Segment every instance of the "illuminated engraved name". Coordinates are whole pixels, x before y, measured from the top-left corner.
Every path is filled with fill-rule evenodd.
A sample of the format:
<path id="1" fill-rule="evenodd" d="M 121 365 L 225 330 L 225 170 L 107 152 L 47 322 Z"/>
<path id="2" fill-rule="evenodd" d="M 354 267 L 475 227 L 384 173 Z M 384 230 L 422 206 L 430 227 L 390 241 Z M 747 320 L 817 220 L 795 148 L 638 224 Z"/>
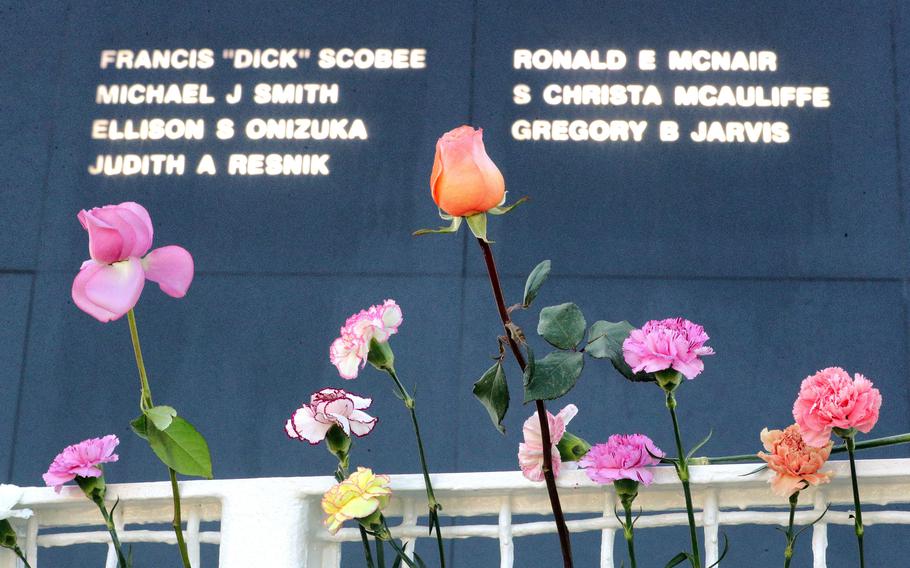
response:
<path id="1" fill-rule="evenodd" d="M 335 49 L 329 48 L 319 50 L 318 59 L 319 68 L 326 69 L 336 68 L 343 69 L 367 69 L 371 68 L 380 69 L 424 69 L 426 65 L 426 49 L 414 49 L 398 48 L 392 49 L 382 48 L 376 49 L 362 48 L 358 49 L 346 48 Z"/>
<path id="2" fill-rule="evenodd" d="M 162 154 L 126 154 L 124 155 L 98 155 L 95 163 L 89 166 L 88 171 L 91 175 L 102 175 L 110 176 L 121 175 L 125 176 L 138 175 L 184 175 L 186 159 L 184 155 Z"/>
<path id="3" fill-rule="evenodd" d="M 135 105 L 146 104 L 212 104 L 216 99 L 208 94 L 208 88 L 207 84 L 189 83 L 182 84 L 133 84 L 97 85 L 95 104 L 131 104 Z"/>
<path id="4" fill-rule="evenodd" d="M 670 50 L 668 56 L 668 66 L 670 70 L 685 71 L 767 71 L 773 72 L 777 70 L 777 54 L 772 51 L 746 51 Z"/>
<path id="5" fill-rule="evenodd" d="M 747 143 L 775 143 L 780 144 L 787 143 L 790 139 L 789 126 L 783 122 L 738 122 L 700 121 L 696 130 L 690 133 L 690 138 L 695 142 Z"/>
<path id="6" fill-rule="evenodd" d="M 169 119 L 153 118 L 137 120 L 128 119 L 121 121 L 114 119 L 97 119 L 92 122 L 91 135 L 92 139 L 117 141 L 122 140 L 181 140 L 203 140 L 205 128 L 203 119 Z"/>
<path id="7" fill-rule="evenodd" d="M 368 138 L 366 127 L 362 119 L 319 119 L 303 118 L 281 119 L 267 119 L 255 118 L 248 121 L 245 128 L 246 137 L 253 140 L 267 139 L 292 140 L 301 140 L 312 139 L 316 140 L 335 139 L 346 140 L 351 139 L 364 140 Z"/>
<path id="8" fill-rule="evenodd" d="M 518 120 L 513 123 L 511 130 L 513 138 L 517 140 L 578 141 L 614 142 L 632 140 L 636 142 L 642 141 L 644 133 L 648 125 L 647 121 L 605 120 L 595 120 L 591 121 L 581 120 L 532 120 Z"/>
<path id="9" fill-rule="evenodd" d="M 760 86 L 727 86 L 700 85 L 702 86 L 676 86 L 674 92 L 674 103 L 679 106 L 700 106 L 777 107 L 795 106 L 800 108 L 810 105 L 817 108 L 830 108 L 830 92 L 828 87 L 792 86 L 778 86 L 767 88 Z"/>
<path id="10" fill-rule="evenodd" d="M 328 175 L 330 171 L 328 167 L 329 154 L 231 154 L 228 163 L 228 175 Z"/>
<path id="11" fill-rule="evenodd" d="M 543 89 L 542 96 L 545 103 L 551 105 L 607 105 L 620 106 L 629 104 L 635 106 L 662 105 L 662 98 L 660 92 L 655 85 L 564 85 L 550 84 Z"/>
<path id="12" fill-rule="evenodd" d="M 623 69 L 627 62 L 627 57 L 622 50 L 610 49 L 601 51 L 595 50 L 556 50 L 538 49 L 533 51 L 528 49 L 516 49 L 513 53 L 513 65 L 514 69 L 557 70 L 607 70 L 614 71 Z"/>
<path id="13" fill-rule="evenodd" d="M 132 50 L 128 49 L 112 50 L 102 50 L 100 56 L 100 69 L 106 69 L 112 66 L 117 69 L 210 69 L 214 64 L 214 50 L 207 49 L 174 49 Z"/>
<path id="14" fill-rule="evenodd" d="M 276 84 L 260 83 L 255 86 L 253 99 L 256 104 L 300 104 L 304 103 L 313 104 L 336 104 L 339 99 L 339 87 L 338 83 L 328 84 L 309 83 L 301 84 Z"/>

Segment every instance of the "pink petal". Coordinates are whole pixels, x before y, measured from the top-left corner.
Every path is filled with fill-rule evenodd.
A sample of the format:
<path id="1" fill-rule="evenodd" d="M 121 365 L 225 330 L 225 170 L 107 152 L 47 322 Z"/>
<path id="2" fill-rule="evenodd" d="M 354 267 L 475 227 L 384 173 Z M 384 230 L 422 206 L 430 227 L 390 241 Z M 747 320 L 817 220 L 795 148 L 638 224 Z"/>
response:
<path id="1" fill-rule="evenodd" d="M 89 235 L 89 250 L 92 260 L 103 263 L 112 263 L 122 259 L 121 255 L 123 248 L 123 240 L 120 233 L 114 226 L 95 215 L 95 210 L 91 211 L 82 210 L 77 216 L 80 222 Z"/>
<path id="2" fill-rule="evenodd" d="M 369 416 L 370 415 L 358 410 L 354 410 L 349 417 L 351 432 L 356 436 L 361 437 L 370 433 L 378 421 L 378 418 Z"/>
<path id="3" fill-rule="evenodd" d="M 171 245 L 152 250 L 142 261 L 146 278 L 159 284 L 161 290 L 172 297 L 181 298 L 185 295 L 193 279 L 194 273 L 194 265 L 192 257 L 188 251 L 178 246 Z"/>
<path id="4" fill-rule="evenodd" d="M 145 276 L 141 263 L 136 257 L 110 265 L 94 263 L 84 265 L 74 280 L 72 288 L 72 298 L 79 308 L 104 323 L 120 318 L 136 305 L 143 289 Z"/>
<path id="5" fill-rule="evenodd" d="M 316 421 L 312 410 L 308 406 L 303 406 L 292 415 L 291 421 L 293 429 L 299 438 L 305 440 L 313 445 L 317 444 L 322 441 L 333 424 L 326 424 Z"/>

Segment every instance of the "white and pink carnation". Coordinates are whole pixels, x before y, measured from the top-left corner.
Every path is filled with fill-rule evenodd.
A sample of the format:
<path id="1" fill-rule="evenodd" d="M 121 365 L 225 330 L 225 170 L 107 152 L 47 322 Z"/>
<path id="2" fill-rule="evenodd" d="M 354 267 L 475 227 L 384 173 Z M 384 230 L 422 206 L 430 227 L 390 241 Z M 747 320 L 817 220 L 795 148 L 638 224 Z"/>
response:
<path id="1" fill-rule="evenodd" d="M 310 403 L 303 405 L 293 413 L 286 423 L 285 428 L 287 434 L 290 438 L 308 442 L 314 445 L 324 440 L 328 432 L 336 424 L 349 436 L 353 435 L 361 437 L 370 433 L 379 419 L 364 412 L 372 404 L 372 399 L 358 396 L 341 389 L 325 388 L 311 395 Z"/>
<path id="2" fill-rule="evenodd" d="M 337 368 L 341 377 L 347 379 L 353 379 L 357 377 L 360 369 L 364 367 L 367 361 L 371 341 L 375 340 L 380 343 L 386 343 L 392 335 L 396 333 L 403 320 L 401 309 L 394 300 L 388 299 L 382 304 L 372 306 L 349 317 L 340 331 L 340 337 L 334 340 L 330 347 L 330 360 Z"/>
<path id="3" fill-rule="evenodd" d="M 524 476 L 531 481 L 543 481 L 545 477 L 543 471 L 544 462 L 543 441 L 538 412 L 535 412 L 523 425 L 524 442 L 519 444 L 518 458 L 520 468 Z M 573 404 L 569 404 L 561 410 L 555 416 L 548 411 L 547 413 L 551 447 L 552 468 L 554 477 L 558 476 L 561 468 L 561 458 L 557 446 L 565 434 L 567 425 L 575 416 L 578 412 L 578 408 Z"/>

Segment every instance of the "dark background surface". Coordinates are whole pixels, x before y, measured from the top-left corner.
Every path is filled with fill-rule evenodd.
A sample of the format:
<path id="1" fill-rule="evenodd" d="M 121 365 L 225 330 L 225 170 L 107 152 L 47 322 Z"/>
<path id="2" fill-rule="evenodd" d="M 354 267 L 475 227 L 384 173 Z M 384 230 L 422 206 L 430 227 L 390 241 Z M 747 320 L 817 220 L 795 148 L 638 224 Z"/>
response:
<path id="1" fill-rule="evenodd" d="M 327 361 L 328 346 L 349 313 L 390 296 L 402 305 L 406 321 L 393 342 L 403 380 L 416 386 L 432 468 L 438 472 L 515 469 L 521 423 L 532 409 L 520 406 L 520 375 L 509 367 L 513 402 L 502 438 L 469 392 L 495 352 L 499 328 L 478 249 L 465 235 L 413 239 L 409 231 L 439 222 L 427 188 L 436 137 L 463 122 L 484 127 L 487 150 L 504 174 L 511 197 L 528 194 L 534 202 L 490 223 L 508 300 L 518 302 L 526 273 L 541 259 L 552 258 L 554 269 L 537 307 L 575 300 L 589 319 L 643 321 L 679 315 L 704 324 L 716 351 L 703 375 L 680 391 L 681 420 L 691 444 L 714 427 L 709 454 L 754 452 L 761 427 L 785 427 L 800 379 L 820 368 L 836 364 L 871 377 L 885 397 L 878 435 L 910 430 L 908 344 L 907 150 L 910 146 L 910 8 L 903 2 L 776 2 L 505 3 L 483 2 L 352 4 L 222 2 L 217 5 L 72 3 L 2 4 L 0 82 L 0 298 L 0 440 L 0 480 L 32 486 L 62 446 L 109 432 L 121 436 L 121 462 L 107 469 L 110 482 L 160 480 L 165 471 L 126 424 L 138 411 L 136 380 L 126 321 L 102 325 L 73 306 L 69 286 L 87 252 L 87 240 L 74 215 L 82 208 L 135 199 L 150 209 L 158 245 L 182 244 L 196 257 L 197 276 L 186 298 L 175 302 L 150 284 L 136 309 L 155 400 L 175 406 L 208 436 L 218 478 L 329 474 L 334 463 L 326 452 L 286 440 L 281 427 L 287 415 L 314 390 L 331 384 L 374 397 L 380 427 L 357 445 L 357 462 L 390 473 L 417 472 L 416 458 L 397 452 L 413 435 L 387 380 L 370 370 L 346 384 Z M 209 72 L 140 71 L 109 73 L 98 68 L 99 51 L 108 48 L 342 47 L 426 47 L 428 67 L 422 71 L 320 71 L 312 61 L 297 71 L 234 71 L 220 58 Z M 508 130 L 516 118 L 647 118 L 652 136 L 658 120 L 786 120 L 793 139 L 784 145 L 660 143 L 652 137 L 641 144 L 516 142 Z M 515 48 L 657 49 L 659 64 L 668 49 L 773 49 L 781 65 L 777 73 L 682 74 L 659 70 L 650 74 L 512 70 Z M 222 94 L 232 83 L 338 81 L 342 102 L 332 107 L 102 107 L 94 104 L 95 87 L 101 82 L 195 82 Z M 669 422 L 657 387 L 625 383 L 605 364 L 590 363 L 580 382 L 564 401 L 580 406 L 571 430 L 594 442 L 612 433 L 642 431 L 666 449 L 673 445 Z M 211 137 L 211 123 L 223 114 L 240 121 L 253 115 L 363 117 L 371 139 L 351 142 L 221 142 Z M 830 109 L 674 109 L 673 83 L 830 85 Z M 334 171 L 327 178 L 195 176 L 193 158 L 205 150 L 222 159 L 231 151 L 330 152 Z M 88 137 L 92 118 L 204 116 L 209 136 L 204 142 L 105 143 Z M 549 107 L 538 100 L 544 84 L 615 82 L 658 83 L 666 100 L 663 107 Z M 189 173 L 181 177 L 102 178 L 86 174 L 96 154 L 122 152 L 187 152 Z M 730 567 L 777 565 L 784 540 L 769 528 L 731 530 Z M 676 529 L 641 533 L 642 565 L 658 565 L 684 547 L 685 535 Z M 888 565 L 907 530 L 875 526 L 866 533 L 871 565 Z M 547 567 L 557 563 L 555 537 L 517 542 L 516 566 Z M 452 545 L 453 566 L 495 566 L 496 542 Z M 849 527 L 831 528 L 830 566 L 851 566 L 854 550 Z M 47 552 L 41 557 L 54 566 L 101 565 L 104 550 L 90 547 L 85 552 Z M 577 566 L 594 566 L 599 551 L 595 535 L 576 536 Z M 526 107 L 512 104 L 511 89 L 517 82 L 533 86 L 536 100 Z M 151 545 L 137 550 L 153 566 L 176 560 Z M 518 316 L 532 336 L 537 312 Z M 872 455 L 905 457 L 907 449 L 895 448 Z M 808 537 L 797 552 L 808 563 Z"/>

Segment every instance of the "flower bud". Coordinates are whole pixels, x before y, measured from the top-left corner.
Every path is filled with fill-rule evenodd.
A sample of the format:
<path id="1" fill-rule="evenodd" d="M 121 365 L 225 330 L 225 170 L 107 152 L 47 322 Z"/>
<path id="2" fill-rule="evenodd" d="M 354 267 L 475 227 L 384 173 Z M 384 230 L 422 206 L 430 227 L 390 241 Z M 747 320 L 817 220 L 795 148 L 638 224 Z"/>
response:
<path id="1" fill-rule="evenodd" d="M 469 126 L 461 126 L 445 134 L 438 140 L 430 183 L 433 200 L 440 209 L 449 215 L 457 217 L 468 217 L 485 212 L 501 204 L 505 196 L 505 186 L 502 174 L 486 153 L 482 138 L 482 129 L 476 130 Z"/>

